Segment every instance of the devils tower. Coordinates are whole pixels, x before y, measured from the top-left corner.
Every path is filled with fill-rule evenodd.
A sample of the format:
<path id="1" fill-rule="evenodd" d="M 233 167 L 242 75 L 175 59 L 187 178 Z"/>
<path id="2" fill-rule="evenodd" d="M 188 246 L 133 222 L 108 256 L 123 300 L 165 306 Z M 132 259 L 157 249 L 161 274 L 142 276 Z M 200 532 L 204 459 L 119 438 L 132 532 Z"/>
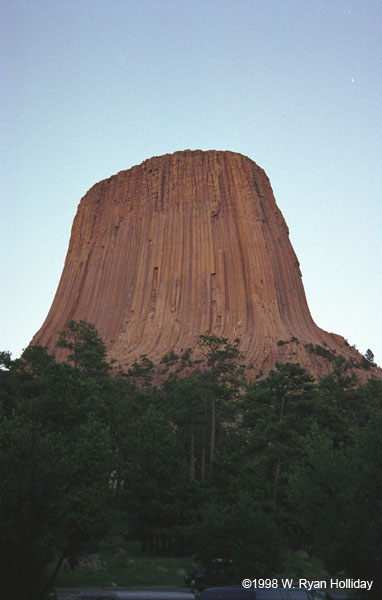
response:
<path id="1" fill-rule="evenodd" d="M 279 361 L 298 362 L 317 376 L 330 371 L 330 358 L 341 354 L 359 364 L 362 357 L 339 336 L 320 329 L 313 321 L 306 300 L 298 261 L 290 242 L 288 228 L 274 198 L 270 183 L 265 173 L 255 162 L 240 154 L 226 151 L 186 151 L 152 158 L 94 185 L 81 200 L 73 225 L 69 247 L 61 279 L 49 315 L 31 343 L 45 345 L 61 357 L 56 347 L 57 333 L 68 321 L 85 319 L 95 325 L 106 344 L 109 357 L 124 367 L 145 354 L 156 364 L 171 350 L 178 354 L 190 347 L 194 349 L 201 334 L 210 334 L 231 339 L 240 338 L 240 347 L 253 376 L 260 371 L 265 373 Z"/>

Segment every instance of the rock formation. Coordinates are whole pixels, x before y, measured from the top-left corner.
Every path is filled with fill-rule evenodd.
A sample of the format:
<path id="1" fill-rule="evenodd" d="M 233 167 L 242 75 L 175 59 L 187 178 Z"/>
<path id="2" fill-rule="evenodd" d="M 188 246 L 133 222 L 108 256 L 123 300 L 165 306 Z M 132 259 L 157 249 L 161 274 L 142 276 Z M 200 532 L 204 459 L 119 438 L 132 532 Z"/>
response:
<path id="1" fill-rule="evenodd" d="M 70 243 L 61 279 L 46 321 L 31 343 L 45 345 L 60 358 L 60 351 L 55 346 L 57 335 L 67 321 L 85 319 L 95 325 L 106 344 L 109 358 L 125 367 L 144 354 L 155 363 L 172 350 L 179 354 L 189 347 L 195 348 L 200 334 L 211 334 L 239 340 L 254 379 L 259 371 L 267 372 L 278 361 L 298 362 L 318 376 L 330 371 L 330 358 L 340 354 L 359 363 L 362 357 L 339 336 L 322 330 L 312 320 L 303 288 L 299 264 L 289 239 L 288 228 L 275 202 L 269 180 L 263 170 L 247 157 L 234 152 L 189 150 L 153 158 L 96 184 L 81 200 L 73 225 Z"/>

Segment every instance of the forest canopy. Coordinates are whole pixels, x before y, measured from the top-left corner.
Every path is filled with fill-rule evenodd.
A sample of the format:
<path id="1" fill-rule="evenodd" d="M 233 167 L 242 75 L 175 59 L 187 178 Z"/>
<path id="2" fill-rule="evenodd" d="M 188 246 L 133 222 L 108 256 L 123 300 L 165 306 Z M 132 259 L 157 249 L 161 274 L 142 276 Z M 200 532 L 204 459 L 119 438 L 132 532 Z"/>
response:
<path id="1" fill-rule="evenodd" d="M 250 572 L 259 577 L 277 576 L 287 552 L 302 548 L 321 559 L 330 574 L 343 571 L 351 577 L 377 580 L 382 558 L 382 453 L 379 434 L 382 429 L 382 382 L 373 378 L 359 386 L 344 360 L 336 358 L 332 373 L 317 383 L 298 363 L 281 363 L 266 377 L 249 384 L 237 342 L 213 336 L 200 336 L 199 348 L 205 360 L 194 361 L 191 349 L 179 357 L 170 352 L 157 366 L 144 356 L 126 371 L 107 362 L 105 345 L 92 324 L 70 321 L 60 334 L 58 345 L 68 350 L 67 361 L 59 362 L 42 347 L 27 347 L 21 358 L 13 361 L 8 352 L 1 352 L 0 391 L 0 562 L 7 582 L 18 581 L 20 600 L 45 598 L 65 558 L 73 567 L 80 556 L 97 546 L 118 518 L 128 523 L 125 538 L 141 542 L 142 551 L 150 555 L 195 555 L 208 572 L 218 556 L 227 566 L 219 583 L 237 583 Z M 154 383 L 156 368 L 162 371 L 161 383 Z"/>

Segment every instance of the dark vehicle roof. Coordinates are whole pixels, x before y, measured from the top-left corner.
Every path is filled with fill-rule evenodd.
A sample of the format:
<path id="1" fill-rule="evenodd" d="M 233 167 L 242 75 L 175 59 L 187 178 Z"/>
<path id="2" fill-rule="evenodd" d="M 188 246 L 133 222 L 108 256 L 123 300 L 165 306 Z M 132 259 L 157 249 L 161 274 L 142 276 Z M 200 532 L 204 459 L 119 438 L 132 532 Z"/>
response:
<path id="1" fill-rule="evenodd" d="M 315 590 L 311 592 L 304 588 L 268 588 L 256 589 L 252 588 L 246 589 L 241 586 L 221 586 L 223 587 L 208 588 L 203 591 L 199 600 L 314 600 L 314 598 L 322 598 L 318 594 L 319 590 Z M 331 596 L 324 593 L 327 599 Z"/>
<path id="2" fill-rule="evenodd" d="M 247 589 L 240 586 L 224 586 L 220 587 L 207 588 L 200 594 L 200 600 L 250 600 L 254 598 L 254 590 L 251 588 Z"/>
<path id="3" fill-rule="evenodd" d="M 81 600 L 104 600 L 108 599 L 131 600 L 195 600 L 195 596 L 191 593 L 170 591 L 148 591 L 130 590 L 126 591 L 108 590 L 98 591 L 95 590 L 91 591 L 81 592 L 77 597 Z"/>
<path id="4" fill-rule="evenodd" d="M 247 589 L 240 586 L 223 586 L 225 587 L 208 588 L 201 593 L 200 600 L 284 600 L 288 600 L 288 596 L 285 592 L 284 588 L 261 589 L 247 588 Z M 303 600 L 308 600 L 308 595 L 307 597 Z"/>
<path id="5" fill-rule="evenodd" d="M 258 600 L 283 600 L 289 597 L 285 594 L 286 590 L 283 588 L 273 588 L 269 589 L 263 588 L 264 589 L 259 589 L 255 591 L 256 595 L 254 597 Z M 307 596 L 306 598 L 305 600 L 307 600 Z"/>

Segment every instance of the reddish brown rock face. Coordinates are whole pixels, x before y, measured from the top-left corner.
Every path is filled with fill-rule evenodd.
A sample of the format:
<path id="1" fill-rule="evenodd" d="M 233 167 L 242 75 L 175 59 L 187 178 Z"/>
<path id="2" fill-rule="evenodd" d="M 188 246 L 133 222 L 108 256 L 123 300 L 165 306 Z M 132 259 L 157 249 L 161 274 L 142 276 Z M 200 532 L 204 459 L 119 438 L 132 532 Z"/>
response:
<path id="1" fill-rule="evenodd" d="M 85 319 L 94 324 L 105 341 L 109 355 L 124 367 L 144 353 L 156 363 L 171 350 L 180 353 L 189 347 L 195 348 L 200 334 L 211 334 L 231 339 L 240 338 L 247 365 L 253 365 L 252 374 L 268 370 L 278 361 L 298 362 L 317 375 L 327 372 L 331 365 L 323 358 L 308 351 L 303 344 L 318 345 L 359 362 L 362 357 L 339 336 L 322 331 L 312 320 L 306 300 L 297 259 L 289 240 L 287 225 L 275 202 L 269 181 L 263 170 L 251 160 L 237 153 L 212 151 L 184 151 L 147 160 L 143 163 L 97 184 L 81 200 L 73 225 L 70 244 L 63 272 L 53 304 L 45 322 L 31 343 L 46 345 L 59 356 L 55 345 L 57 334 L 67 321 Z"/>

